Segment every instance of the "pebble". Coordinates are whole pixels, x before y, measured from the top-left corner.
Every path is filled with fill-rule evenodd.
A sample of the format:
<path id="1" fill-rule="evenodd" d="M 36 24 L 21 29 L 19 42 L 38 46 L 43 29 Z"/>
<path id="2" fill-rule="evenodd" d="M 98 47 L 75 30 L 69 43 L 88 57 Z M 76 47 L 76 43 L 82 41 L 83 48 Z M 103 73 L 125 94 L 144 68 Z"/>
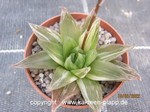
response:
<path id="1" fill-rule="evenodd" d="M 44 76 L 43 72 L 42 74 L 41 72 L 39 75 L 40 78 L 43 78 Z"/>
<path id="2" fill-rule="evenodd" d="M 49 71 L 47 71 L 43 74 L 45 74 L 45 76 L 49 76 L 50 72 L 49 74 Z"/>
<path id="3" fill-rule="evenodd" d="M 34 46 L 38 45 L 38 42 L 36 41 L 34 41 L 32 45 L 32 46 L 36 47 Z"/>
<path id="4" fill-rule="evenodd" d="M 42 82 L 41 87 L 46 87 L 46 85 L 47 84 L 43 83 Z"/>
<path id="5" fill-rule="evenodd" d="M 43 81 L 46 83 L 50 83 L 51 79 L 49 77 L 45 77 Z"/>
<path id="6" fill-rule="evenodd" d="M 40 85 L 41 83 L 37 81 L 38 82 L 35 82 L 36 85 Z"/>
<path id="7" fill-rule="evenodd" d="M 123 60 L 122 56 L 120 56 L 116 58 L 118 61 L 123 61 Z"/>
<path id="8" fill-rule="evenodd" d="M 111 34 L 107 32 L 105 35 L 105 38 L 108 39 L 112 37 L 112 35 Z"/>
<path id="9" fill-rule="evenodd" d="M 47 92 L 47 94 L 50 98 L 51 96 L 51 92 Z"/>
<path id="10" fill-rule="evenodd" d="M 46 84 L 50 84 L 50 81 L 48 80 L 45 81 Z"/>
<path id="11" fill-rule="evenodd" d="M 33 77 L 37 76 L 35 74 L 31 72 L 31 77 L 35 78 Z"/>
<path id="12" fill-rule="evenodd" d="M 34 74 L 38 74 L 39 73 L 38 69 L 31 69 L 33 68 L 29 69 L 31 73 L 32 71 Z"/>
<path id="13" fill-rule="evenodd" d="M 43 78 L 41 78 L 40 77 L 39 82 L 44 83 Z"/>
<path id="14" fill-rule="evenodd" d="M 52 79 L 52 77 L 53 73 L 50 73 L 49 76 L 50 79 Z"/>
<path id="15" fill-rule="evenodd" d="M 59 25 L 57 21 L 53 26 L 56 28 L 59 28 Z"/>
<path id="16" fill-rule="evenodd" d="M 41 51 L 41 47 L 39 45 L 35 46 L 32 50 L 32 52 L 37 52 Z"/>
<path id="17" fill-rule="evenodd" d="M 40 78 L 38 75 L 34 78 L 34 81 L 38 81 Z"/>

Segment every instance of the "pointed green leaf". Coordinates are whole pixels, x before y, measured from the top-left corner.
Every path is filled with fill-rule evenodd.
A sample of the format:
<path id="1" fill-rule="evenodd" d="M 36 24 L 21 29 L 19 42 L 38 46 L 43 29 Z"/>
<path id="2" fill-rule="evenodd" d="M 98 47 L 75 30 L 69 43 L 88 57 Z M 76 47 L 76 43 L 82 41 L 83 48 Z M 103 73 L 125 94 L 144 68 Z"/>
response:
<path id="1" fill-rule="evenodd" d="M 62 47 L 62 45 L 58 43 L 51 42 L 47 42 L 38 40 L 39 45 L 45 50 L 43 51 L 46 51 L 49 56 L 57 63 L 61 65 L 63 65 L 64 61 L 63 56 L 62 50 L 63 52 Z"/>
<path id="2" fill-rule="evenodd" d="M 30 23 L 29 24 L 30 26 L 35 35 L 37 36 L 39 40 L 46 41 L 52 41 L 57 42 L 61 42 L 60 34 L 53 30 L 52 30 L 49 28 L 42 26 L 37 25 Z"/>
<path id="3" fill-rule="evenodd" d="M 74 39 L 70 37 L 66 37 L 63 44 L 63 54 L 65 58 L 68 57 L 72 50 L 73 49 L 76 47 L 77 47 L 77 43 Z"/>
<path id="4" fill-rule="evenodd" d="M 76 53 L 76 56 L 75 65 L 79 67 L 77 68 L 82 68 L 84 66 L 85 60 L 85 55 L 80 53 Z"/>
<path id="5" fill-rule="evenodd" d="M 90 67 L 86 67 L 84 68 L 73 70 L 70 71 L 75 75 L 80 78 L 84 78 L 91 69 Z"/>
<path id="6" fill-rule="evenodd" d="M 137 78 L 136 76 L 128 72 L 126 72 L 122 69 L 114 64 L 110 62 L 100 61 L 97 59 L 91 64 L 91 71 L 85 76 L 88 78 L 92 80 L 101 81 L 119 81 L 132 80 Z"/>
<path id="7" fill-rule="evenodd" d="M 114 59 L 123 54 L 134 47 L 125 45 L 117 44 L 111 44 L 113 45 L 109 44 L 111 45 L 104 45 L 99 48 L 97 48 L 98 56 L 99 60 L 106 61 L 110 61 Z"/>
<path id="8" fill-rule="evenodd" d="M 93 13 L 94 15 L 94 11 L 93 9 L 87 17 L 86 17 L 84 21 L 81 25 L 82 32 L 85 32 L 87 29 L 89 25 L 92 18 Z"/>
<path id="9" fill-rule="evenodd" d="M 30 56 L 29 56 L 23 60 L 13 66 L 20 68 L 36 68 L 43 69 L 41 68 L 52 69 L 56 69 L 57 65 L 58 66 L 49 56 L 45 51 L 40 51 L 42 52 L 39 52 Z"/>
<path id="10" fill-rule="evenodd" d="M 133 76 L 131 78 L 135 77 L 133 78 L 140 80 L 141 80 L 141 78 L 139 74 L 132 68 L 128 65 L 120 61 L 114 60 L 111 62 L 116 65 L 121 69 L 127 74 L 129 74 Z"/>
<path id="11" fill-rule="evenodd" d="M 60 31 L 63 42 L 64 41 L 66 37 L 71 37 L 75 40 L 76 40 L 77 43 L 80 35 L 81 35 L 81 31 L 79 26 L 77 25 L 76 21 L 67 11 L 67 9 L 63 8 L 62 10 L 60 22 Z"/>
<path id="12" fill-rule="evenodd" d="M 91 50 L 86 53 L 86 57 L 85 66 L 89 66 L 96 58 L 97 57 L 97 53 L 96 49 L 92 49 L 94 50 Z"/>
<path id="13" fill-rule="evenodd" d="M 83 97 L 84 97 L 85 101 L 89 103 L 88 104 L 93 110 L 97 110 L 100 109 L 102 101 L 102 90 L 100 85 L 99 82 L 91 80 L 87 78 L 82 78 L 84 79 L 79 79 L 78 78 L 77 83 L 79 87 Z"/>
<path id="14" fill-rule="evenodd" d="M 79 38 L 78 43 L 79 41 L 79 47 L 82 48 L 82 46 L 84 39 L 85 35 L 87 31 L 83 32 L 83 33 Z"/>
<path id="15" fill-rule="evenodd" d="M 72 53 L 77 53 L 78 52 L 84 54 L 84 51 L 78 46 L 76 47 L 72 50 Z"/>
<path id="16" fill-rule="evenodd" d="M 100 21 L 99 19 L 96 19 L 93 24 L 89 32 L 88 33 L 87 39 L 86 39 L 84 47 L 84 51 L 87 51 L 92 49 L 96 49 L 98 42 L 99 29 Z"/>
<path id="17" fill-rule="evenodd" d="M 64 65 L 65 68 L 69 70 L 73 70 L 79 68 L 73 63 L 75 62 L 74 57 L 75 59 L 75 53 L 72 54 L 68 57 L 66 59 Z"/>
<path id="18" fill-rule="evenodd" d="M 48 87 L 48 89 L 47 87 L 48 91 L 50 91 L 58 89 L 63 87 L 75 81 L 76 79 L 77 81 L 77 77 L 73 75 L 70 71 L 68 71 L 65 69 L 61 67 L 56 68 L 56 71 L 54 73 L 54 75 L 52 75 L 52 79 L 51 83 Z"/>
<path id="19" fill-rule="evenodd" d="M 79 88 L 76 82 L 74 82 L 62 88 L 52 91 L 52 100 L 55 101 L 56 101 L 56 102 L 52 104 L 52 109 L 53 111 L 51 112 L 55 111 L 56 111 L 56 110 L 63 102 L 64 101 L 65 101 L 74 96 L 74 95 L 78 95 L 80 92 Z"/>

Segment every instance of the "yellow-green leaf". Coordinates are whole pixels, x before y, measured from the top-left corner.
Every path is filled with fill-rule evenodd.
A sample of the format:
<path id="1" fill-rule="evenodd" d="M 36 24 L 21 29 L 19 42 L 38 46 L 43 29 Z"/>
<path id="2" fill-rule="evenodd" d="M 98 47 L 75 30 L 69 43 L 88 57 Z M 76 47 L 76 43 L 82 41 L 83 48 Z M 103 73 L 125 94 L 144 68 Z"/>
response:
<path id="1" fill-rule="evenodd" d="M 45 51 L 40 51 L 42 52 L 39 52 L 30 56 L 29 56 L 23 60 L 13 66 L 20 68 L 36 68 L 43 69 L 41 68 L 52 69 L 56 69 L 57 65 L 58 66 Z"/>
<path id="2" fill-rule="evenodd" d="M 132 68 L 128 65 L 120 61 L 114 60 L 113 59 L 112 63 L 119 67 L 121 69 L 127 74 L 129 74 L 133 76 L 131 78 L 135 77 L 133 78 L 140 80 L 141 80 L 141 78 L 139 74 Z M 129 75 L 129 77 L 130 77 L 130 76 Z"/>
<path id="3" fill-rule="evenodd" d="M 98 42 L 99 29 L 100 21 L 99 19 L 96 19 L 93 24 L 89 32 L 88 33 L 87 39 L 86 39 L 84 47 L 84 51 L 93 50 L 91 49 L 96 49 Z"/>
<path id="4" fill-rule="evenodd" d="M 77 47 L 77 43 L 73 38 L 69 37 L 66 36 L 64 40 L 63 47 L 63 54 L 65 58 L 68 57 L 74 48 Z"/>
<path id="5" fill-rule="evenodd" d="M 85 55 L 80 53 L 76 53 L 75 65 L 79 67 L 77 68 L 82 68 L 84 66 L 85 60 Z"/>
<path id="6" fill-rule="evenodd" d="M 63 53 L 63 49 L 61 44 L 53 42 L 49 42 L 38 40 L 39 45 L 45 50 L 43 51 L 46 51 L 49 56 L 57 63 L 60 65 L 63 65 L 64 64 Z"/>
<path id="7" fill-rule="evenodd" d="M 42 26 L 37 25 L 30 23 L 29 24 L 32 30 L 39 40 L 46 41 L 52 41 L 57 42 L 61 42 L 60 34 L 53 30 L 52 30 L 49 28 Z"/>
<path id="8" fill-rule="evenodd" d="M 125 45 L 117 44 L 111 44 L 109 45 L 102 45 L 101 47 L 97 48 L 98 56 L 99 60 L 104 61 L 110 61 L 114 59 L 123 54 L 134 47 Z"/>
<path id="9" fill-rule="evenodd" d="M 101 81 L 121 81 L 130 80 L 137 79 L 137 76 L 136 76 L 130 72 L 126 72 L 120 67 L 110 62 L 101 61 L 98 59 L 96 59 L 91 65 L 91 71 L 85 76 L 88 78 L 92 80 Z"/>
<path id="10" fill-rule="evenodd" d="M 67 9 L 63 8 L 62 10 L 60 22 L 60 33 L 63 41 L 63 43 L 66 37 L 70 37 L 73 38 L 77 43 L 80 35 L 81 35 L 81 31 L 79 26 L 77 25 L 76 21 L 67 11 Z"/>
<path id="11" fill-rule="evenodd" d="M 89 25 L 92 18 L 93 13 L 94 15 L 94 11 L 93 9 L 87 17 L 86 17 L 84 21 L 81 25 L 82 32 L 85 32 L 87 29 Z"/>
<path id="12" fill-rule="evenodd" d="M 69 70 L 73 70 L 78 68 L 75 64 L 75 58 L 74 60 L 75 56 L 75 53 L 73 53 L 68 57 L 66 59 L 64 65 L 65 68 Z"/>
<path id="13" fill-rule="evenodd" d="M 96 58 L 97 57 L 97 53 L 96 49 L 93 49 L 87 52 L 86 53 L 86 57 L 85 66 L 89 66 Z"/>
<path id="14" fill-rule="evenodd" d="M 55 111 L 56 111 L 56 110 L 63 102 L 64 101 L 65 101 L 74 96 L 75 95 L 81 94 L 80 93 L 80 91 L 78 86 L 76 82 L 74 82 L 62 88 L 52 91 L 52 100 L 56 102 L 52 104 L 52 112 Z"/>
<path id="15" fill-rule="evenodd" d="M 87 78 L 82 78 L 84 79 L 79 79 L 78 78 L 77 83 L 79 87 L 83 97 L 84 97 L 85 101 L 89 103 L 87 104 L 94 110 L 99 110 L 101 106 L 102 102 L 102 90 L 100 85 L 99 82 L 91 80 Z"/>
<path id="16" fill-rule="evenodd" d="M 61 67 L 57 67 L 59 68 L 56 68 L 56 70 L 52 76 L 52 80 L 50 85 L 49 85 L 47 89 L 49 90 L 47 91 L 50 91 L 58 89 L 63 87 L 75 81 L 76 79 L 77 81 L 77 77 L 75 76 L 69 71 Z"/>
<path id="17" fill-rule="evenodd" d="M 84 78 L 91 69 L 90 67 L 86 67 L 84 68 L 73 70 L 70 71 L 75 75 L 80 78 Z"/>

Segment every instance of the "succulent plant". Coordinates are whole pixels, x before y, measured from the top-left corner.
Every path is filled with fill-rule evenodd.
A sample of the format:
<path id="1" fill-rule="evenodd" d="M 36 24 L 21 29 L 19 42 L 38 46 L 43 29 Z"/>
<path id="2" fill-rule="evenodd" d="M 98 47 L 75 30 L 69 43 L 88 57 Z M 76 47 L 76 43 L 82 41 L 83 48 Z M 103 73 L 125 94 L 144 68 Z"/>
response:
<path id="1" fill-rule="evenodd" d="M 49 92 L 52 92 L 52 100 L 56 100 L 56 104 L 53 104 L 52 108 L 54 112 L 58 106 L 64 101 L 73 96 L 81 92 L 82 95 L 86 102 L 93 102 L 91 101 L 101 102 L 103 98 L 102 97 L 102 92 L 101 85 L 98 81 L 123 81 L 136 79 L 140 79 L 140 77 L 135 70 L 128 65 L 120 61 L 117 61 L 116 58 L 122 55 L 133 47 L 130 46 L 117 44 L 103 45 L 97 48 L 98 42 L 100 26 L 100 22 L 99 18 L 95 18 L 91 27 L 88 32 L 88 34 L 87 29 L 90 23 L 92 17 L 91 14 L 85 18 L 84 22 L 80 25 L 76 23 L 78 22 L 68 13 L 66 9 L 63 9 L 61 14 L 60 25 L 60 33 L 57 32 L 46 27 L 33 24 L 30 24 L 30 26 L 36 36 L 37 36 L 37 40 L 39 44 L 44 50 L 40 52 L 29 56 L 15 65 L 16 67 L 25 68 L 36 68 L 41 69 L 45 68 L 50 69 L 54 69 L 54 73 L 52 77 L 52 80 L 50 84 L 47 88 Z M 87 103 L 93 110 L 97 110 L 101 108 L 101 103 Z M 87 40 L 84 38 L 87 33 Z M 82 45 L 84 41 L 84 46 Z"/>

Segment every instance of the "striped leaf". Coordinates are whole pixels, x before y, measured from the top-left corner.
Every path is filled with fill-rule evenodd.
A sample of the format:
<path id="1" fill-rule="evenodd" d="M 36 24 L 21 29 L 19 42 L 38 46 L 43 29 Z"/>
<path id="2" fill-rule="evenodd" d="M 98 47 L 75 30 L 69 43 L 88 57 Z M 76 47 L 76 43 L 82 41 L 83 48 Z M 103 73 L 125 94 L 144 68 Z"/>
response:
<path id="1" fill-rule="evenodd" d="M 92 18 L 93 13 L 94 15 L 94 11 L 93 9 L 87 17 L 86 17 L 84 21 L 81 25 L 82 32 L 85 32 L 87 29 L 89 25 Z"/>
<path id="2" fill-rule="evenodd" d="M 78 86 L 76 82 L 74 82 L 62 88 L 52 91 L 52 100 L 57 102 L 55 103 L 53 103 L 52 106 L 52 112 L 55 112 L 59 106 L 64 102 L 62 101 L 65 101 L 74 96 L 75 95 L 81 94 L 80 93 L 80 91 Z"/>
<path id="3" fill-rule="evenodd" d="M 39 45 L 43 48 L 46 53 L 47 51 L 47 53 L 54 61 L 60 65 L 63 65 L 64 61 L 63 56 L 63 50 L 62 45 L 57 43 L 51 42 L 47 42 L 39 40 L 38 41 Z"/>
<path id="4" fill-rule="evenodd" d="M 64 65 L 65 68 L 69 70 L 73 70 L 78 68 L 77 65 L 74 64 L 74 61 L 75 53 L 73 53 L 68 57 L 66 59 Z"/>
<path id="5" fill-rule="evenodd" d="M 85 66 L 88 66 L 96 59 L 97 55 L 97 51 L 94 49 L 91 50 L 87 52 L 86 53 L 86 57 Z"/>
<path id="6" fill-rule="evenodd" d="M 65 38 L 68 37 L 73 38 L 77 43 L 80 35 L 81 35 L 81 31 L 79 26 L 77 25 L 76 21 L 67 11 L 67 9 L 63 8 L 61 13 L 60 26 L 60 31 L 63 42 L 64 42 Z"/>
<path id="7" fill-rule="evenodd" d="M 86 67 L 84 68 L 73 70 L 70 71 L 76 76 L 80 78 L 84 78 L 91 69 L 90 67 Z"/>
<path id="8" fill-rule="evenodd" d="M 84 51 L 93 50 L 91 49 L 96 49 L 98 42 L 99 28 L 100 22 L 99 24 L 99 19 L 96 19 L 93 24 L 89 32 L 88 33 L 87 39 L 86 39 L 84 47 Z"/>
<path id="9" fill-rule="evenodd" d="M 132 68 L 128 65 L 120 61 L 114 60 L 113 59 L 112 63 L 119 67 L 121 69 L 127 74 L 130 74 L 134 76 L 135 78 L 136 79 L 141 80 L 141 78 L 139 74 Z"/>
<path id="10" fill-rule="evenodd" d="M 91 71 L 85 76 L 88 78 L 92 80 L 99 81 L 120 81 L 133 80 L 138 79 L 138 76 L 134 74 L 130 71 L 126 70 L 128 71 L 126 71 L 117 65 L 114 64 L 110 62 L 101 61 L 98 59 L 96 59 L 91 65 Z"/>
<path id="11" fill-rule="evenodd" d="M 95 81 L 93 81 L 87 78 L 82 78 L 84 79 L 79 79 L 78 78 L 77 83 L 79 87 L 83 97 L 84 97 L 85 101 L 89 103 L 87 104 L 94 110 L 99 110 L 101 106 L 102 98 L 102 90 L 100 85 L 99 82 Z"/>
<path id="12" fill-rule="evenodd" d="M 52 75 L 52 80 L 50 85 L 49 85 L 47 89 L 49 90 L 47 91 L 50 91 L 58 89 L 63 87 L 75 81 L 76 79 L 77 81 L 77 77 L 75 76 L 69 71 L 61 67 L 56 68 L 56 72 L 55 70 L 53 77 Z"/>
<path id="13" fill-rule="evenodd" d="M 29 56 L 23 60 L 16 64 L 14 66 L 18 68 L 36 68 L 43 69 L 41 68 L 45 69 L 43 68 L 50 69 L 56 69 L 57 65 L 58 66 L 50 57 L 45 51 L 40 51 L 42 52 L 39 52 L 30 56 Z"/>
<path id="14" fill-rule="evenodd" d="M 32 30 L 39 40 L 46 41 L 52 41 L 57 42 L 61 42 L 60 34 L 53 30 L 52 30 L 49 28 L 37 25 L 30 23 L 29 24 Z"/>
<path id="15" fill-rule="evenodd" d="M 102 45 L 101 47 L 97 48 L 98 56 L 97 58 L 99 58 L 99 60 L 104 61 L 110 61 L 118 57 L 134 47 L 130 46 L 129 46 L 118 44 L 111 44 L 109 45 Z"/>
<path id="16" fill-rule="evenodd" d="M 72 51 L 72 49 L 76 48 L 77 47 L 77 43 L 73 38 L 69 37 L 66 36 L 63 44 L 63 52 L 64 58 L 68 57 Z"/>

